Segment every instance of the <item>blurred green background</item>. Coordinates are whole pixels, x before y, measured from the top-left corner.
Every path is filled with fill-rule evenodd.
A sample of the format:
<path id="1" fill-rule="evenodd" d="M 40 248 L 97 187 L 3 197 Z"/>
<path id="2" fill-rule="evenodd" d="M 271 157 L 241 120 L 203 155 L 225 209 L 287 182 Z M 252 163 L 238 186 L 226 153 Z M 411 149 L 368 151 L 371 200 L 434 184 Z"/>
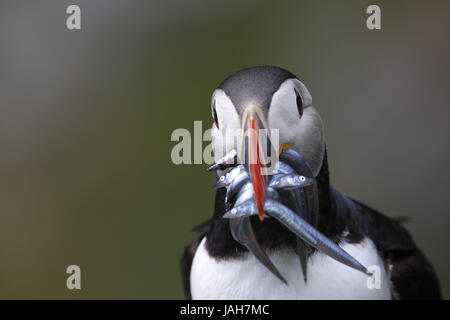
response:
<path id="1" fill-rule="evenodd" d="M 183 298 L 179 272 L 179 260 L 183 247 L 195 236 L 189 229 L 211 216 L 213 203 L 212 176 L 205 171 L 206 165 L 173 165 L 170 158 L 172 131 L 177 128 L 193 129 L 193 120 L 202 120 L 204 130 L 211 125 L 210 96 L 215 87 L 229 74 L 243 67 L 268 64 L 281 66 L 298 75 L 308 87 L 325 124 L 332 181 L 341 190 L 391 216 L 410 216 L 413 220 L 405 225 L 437 269 L 445 297 L 450 298 L 449 206 L 450 66 L 450 2 L 444 1 L 126 1 L 101 0 L 92 1 L 0 1 L 0 298 L 72 298 L 152 299 Z M 366 7 L 377 3 L 382 9 L 382 31 L 370 31 L 365 27 Z M 71 264 L 80 265 L 82 272 L 82 290 L 69 291 L 66 287 L 66 267 Z M 82 31 L 66 30 L 66 8 L 70 3 L 81 6 Z"/>

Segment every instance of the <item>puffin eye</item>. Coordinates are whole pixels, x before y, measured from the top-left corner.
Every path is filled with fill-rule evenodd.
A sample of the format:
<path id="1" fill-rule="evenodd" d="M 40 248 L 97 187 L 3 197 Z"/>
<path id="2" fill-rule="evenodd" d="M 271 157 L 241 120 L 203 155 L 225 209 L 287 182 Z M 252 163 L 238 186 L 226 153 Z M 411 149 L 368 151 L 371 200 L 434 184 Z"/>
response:
<path id="1" fill-rule="evenodd" d="M 214 102 L 213 109 L 213 114 L 214 122 L 217 128 L 218 130 L 219 128 L 219 126 L 217 114 L 215 104 Z"/>
<path id="2" fill-rule="evenodd" d="M 299 116 L 300 114 L 300 118 L 303 114 L 303 108 L 304 110 L 303 102 L 301 96 L 299 92 L 295 91 L 296 93 L 296 100 Z"/>

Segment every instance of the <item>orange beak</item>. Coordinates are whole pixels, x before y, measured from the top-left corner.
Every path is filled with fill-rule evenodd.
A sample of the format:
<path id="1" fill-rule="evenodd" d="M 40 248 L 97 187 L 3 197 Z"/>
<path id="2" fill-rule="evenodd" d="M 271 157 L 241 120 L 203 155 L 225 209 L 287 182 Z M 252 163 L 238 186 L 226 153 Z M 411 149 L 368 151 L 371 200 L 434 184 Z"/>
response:
<path id="1" fill-rule="evenodd" d="M 266 163 L 267 165 L 267 158 L 262 143 L 269 142 L 264 145 L 271 147 L 270 140 L 266 140 L 269 136 L 267 125 L 262 110 L 251 104 L 244 112 L 242 125 L 245 137 L 243 146 L 243 151 L 240 155 L 245 157 L 244 163 L 247 168 L 253 188 L 255 202 L 258 209 L 259 217 L 262 222 L 264 219 L 264 208 L 265 192 L 268 180 Z M 265 132 L 265 134 L 261 136 L 261 132 Z"/>
<path id="2" fill-rule="evenodd" d="M 261 159 L 261 151 L 260 142 L 258 136 L 258 130 L 256 124 L 256 120 L 254 117 L 249 117 L 249 147 L 249 173 L 251 181 L 253 185 L 255 202 L 258 208 L 260 221 L 263 221 L 264 217 L 264 211 L 263 213 L 265 191 L 267 183 L 267 176 L 262 174 L 264 168 Z"/>

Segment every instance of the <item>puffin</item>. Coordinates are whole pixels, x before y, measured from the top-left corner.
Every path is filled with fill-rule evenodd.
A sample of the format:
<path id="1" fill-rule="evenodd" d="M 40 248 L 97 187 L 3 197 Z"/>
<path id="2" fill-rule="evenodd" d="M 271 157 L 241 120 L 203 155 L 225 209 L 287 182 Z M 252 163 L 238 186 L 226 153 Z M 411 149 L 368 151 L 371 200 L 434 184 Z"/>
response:
<path id="1" fill-rule="evenodd" d="M 335 299 L 342 300 L 441 299 L 440 286 L 434 269 L 402 224 L 402 219 L 393 219 L 346 195 L 330 184 L 327 149 L 322 119 L 312 103 L 312 96 L 304 84 L 292 73 L 277 66 L 257 66 L 239 70 L 225 79 L 212 94 L 211 111 L 213 122 L 211 130 L 211 142 L 216 162 L 216 180 L 224 176 L 236 162 L 237 139 L 226 139 L 226 132 L 251 126 L 254 119 L 267 130 L 276 130 L 279 150 L 288 149 L 303 158 L 315 183 L 314 193 L 317 199 L 316 218 L 311 228 L 327 241 L 327 247 L 336 247 L 361 267 L 352 267 L 329 253 L 304 243 L 280 221 L 264 214 L 264 182 L 260 175 L 251 175 L 251 182 L 254 187 L 254 206 L 259 213 L 246 218 L 254 241 L 254 246 L 247 245 L 238 239 L 233 232 L 233 220 L 224 218 L 230 213 L 227 187 L 222 184 L 216 184 L 214 208 L 211 218 L 193 229 L 200 235 L 184 248 L 181 259 L 181 275 L 184 292 L 187 299 L 294 300 L 318 300 Z M 233 161 L 223 158 L 224 154 L 233 154 Z M 246 151 L 252 146 L 247 143 L 243 147 Z M 223 161 L 228 161 L 230 166 L 224 165 Z"/>

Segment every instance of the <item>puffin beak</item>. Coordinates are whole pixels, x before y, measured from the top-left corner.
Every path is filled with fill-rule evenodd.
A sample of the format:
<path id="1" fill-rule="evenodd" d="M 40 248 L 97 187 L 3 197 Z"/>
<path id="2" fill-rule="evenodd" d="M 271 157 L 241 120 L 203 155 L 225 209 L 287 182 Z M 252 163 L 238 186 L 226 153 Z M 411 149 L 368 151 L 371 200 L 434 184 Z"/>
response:
<path id="1" fill-rule="evenodd" d="M 253 186 L 254 196 L 255 202 L 258 210 L 258 214 L 261 221 L 264 221 L 264 206 L 265 194 L 268 178 L 267 166 L 269 163 L 268 161 L 272 150 L 267 122 L 261 109 L 254 105 L 249 105 L 245 110 L 242 119 L 242 132 L 243 142 L 241 145 L 241 151 L 239 155 L 249 173 L 250 180 Z"/>

